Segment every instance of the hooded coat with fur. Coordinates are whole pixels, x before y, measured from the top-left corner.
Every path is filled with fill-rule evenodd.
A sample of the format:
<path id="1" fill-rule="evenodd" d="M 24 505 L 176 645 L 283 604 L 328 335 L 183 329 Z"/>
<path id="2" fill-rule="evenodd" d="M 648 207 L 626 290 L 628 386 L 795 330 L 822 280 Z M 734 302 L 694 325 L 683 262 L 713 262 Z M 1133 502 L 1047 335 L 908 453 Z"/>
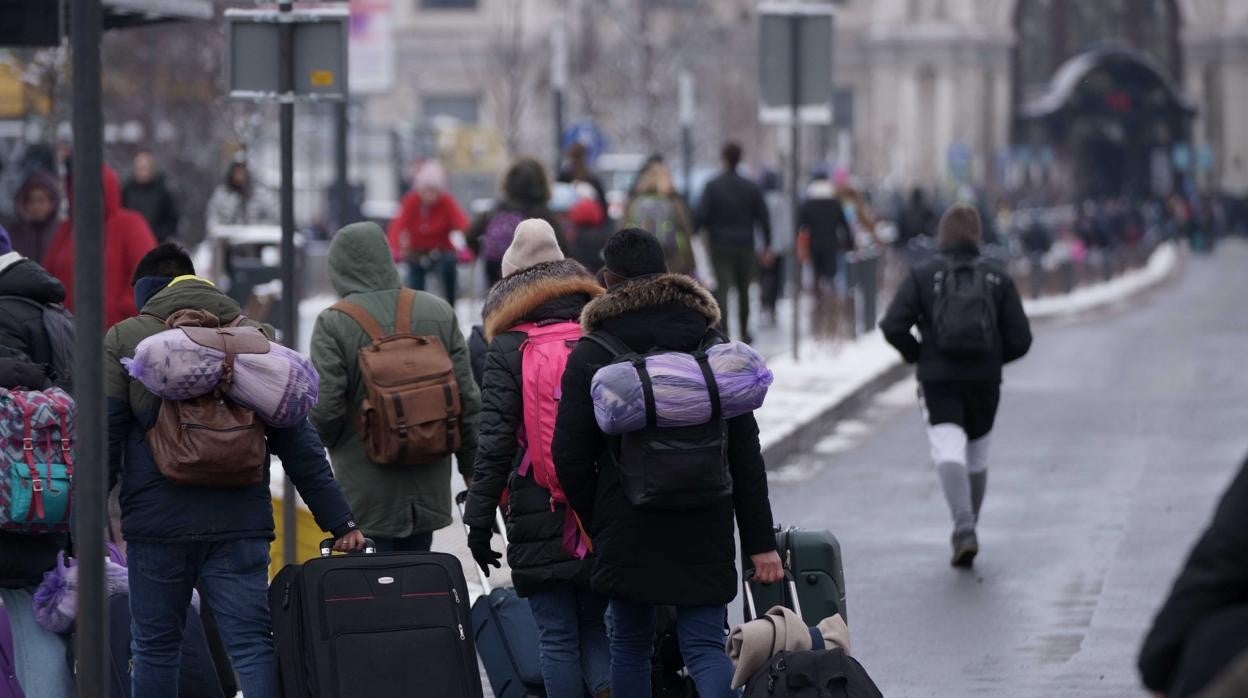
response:
<path id="1" fill-rule="evenodd" d="M 639 603 L 688 606 L 728 604 L 735 596 L 737 583 L 734 521 L 741 532 L 743 553 L 750 555 L 776 550 L 765 469 L 760 449 L 757 423 L 751 413 L 728 420 L 728 458 L 733 484 L 733 497 L 711 507 L 689 511 L 659 511 L 634 508 L 622 490 L 619 470 L 610 454 L 608 438 L 598 428 L 589 389 L 595 371 L 614 358 L 596 343 L 582 341 L 571 354 L 563 380 L 563 392 L 552 450 L 558 475 L 570 503 L 590 532 L 598 560 L 592 576 L 592 589 L 607 596 Z M 620 285 L 586 306 L 581 318 L 584 331 L 607 331 L 639 353 L 659 349 L 690 351 L 697 347 L 720 318 L 719 308 L 710 294 L 689 277 L 669 274 L 635 279 Z"/>
<path id="2" fill-rule="evenodd" d="M 603 291 L 580 264 L 569 259 L 535 265 L 504 278 L 489 292 L 483 313 L 485 337 L 489 342 L 482 382 L 482 405 L 477 456 L 464 522 L 475 529 L 492 527 L 495 508 L 505 488 L 509 491 L 508 528 L 510 544 L 507 554 L 517 592 L 524 597 L 567 582 L 588 587 L 591 561 L 572 558 L 562 549 L 562 532 L 565 515 L 562 504 L 552 507 L 550 493 L 536 483 L 531 472 L 522 478 L 516 471 L 523 453 L 516 437 L 526 418 L 522 387 L 522 347 L 528 335 L 512 328 L 520 324 L 578 320 L 584 306 Z"/>

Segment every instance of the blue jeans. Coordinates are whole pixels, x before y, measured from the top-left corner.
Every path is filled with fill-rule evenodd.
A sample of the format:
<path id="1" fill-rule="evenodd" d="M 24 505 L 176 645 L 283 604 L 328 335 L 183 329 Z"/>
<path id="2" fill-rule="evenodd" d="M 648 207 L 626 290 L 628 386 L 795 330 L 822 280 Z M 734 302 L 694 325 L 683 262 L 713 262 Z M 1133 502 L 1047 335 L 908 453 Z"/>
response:
<path id="1" fill-rule="evenodd" d="M 457 296 L 458 265 L 456 253 L 451 251 L 432 251 L 419 254 L 410 260 L 409 267 L 409 284 L 411 288 L 418 290 L 426 290 L 427 274 L 432 273 L 437 275 L 443 288 L 444 298 L 454 307 Z"/>
<path id="2" fill-rule="evenodd" d="M 731 688 L 734 668 L 725 650 L 725 630 L 726 608 L 722 606 L 677 606 L 677 632 L 681 654 L 702 698 L 736 698 L 740 694 Z M 653 606 L 614 599 L 609 603 L 612 616 L 611 657 L 611 676 L 612 698 L 651 698 L 651 663 L 655 634 L 655 610 Z"/>
<path id="3" fill-rule="evenodd" d="M 568 585 L 557 589 L 534 593 L 528 600 L 538 627 L 542 674 L 548 698 L 582 698 L 587 688 L 591 695 L 610 686 L 610 658 L 605 623 L 606 599 L 588 590 L 577 589 Z"/>
<path id="4" fill-rule="evenodd" d="M 377 552 L 381 553 L 396 552 L 427 552 L 431 550 L 433 535 L 433 531 L 418 533 L 403 538 L 391 538 L 376 536 L 369 536 L 377 544 Z"/>
<path id="5" fill-rule="evenodd" d="M 75 692 L 74 680 L 67 659 L 67 637 L 50 632 L 37 623 L 34 617 L 31 591 L 27 589 L 0 589 L 0 599 L 8 616 L 13 642 L 13 659 L 16 675 L 26 698 L 72 698 Z"/>
<path id="6" fill-rule="evenodd" d="M 213 609 L 225 645 L 240 679 L 241 687 L 247 698 L 277 698 L 276 667 L 267 594 L 268 586 L 269 540 L 252 538 L 220 542 L 154 543 L 131 541 L 128 548 L 133 667 L 132 698 L 165 698 L 178 695 L 181 641 L 192 590 L 197 581 L 205 602 Z"/>

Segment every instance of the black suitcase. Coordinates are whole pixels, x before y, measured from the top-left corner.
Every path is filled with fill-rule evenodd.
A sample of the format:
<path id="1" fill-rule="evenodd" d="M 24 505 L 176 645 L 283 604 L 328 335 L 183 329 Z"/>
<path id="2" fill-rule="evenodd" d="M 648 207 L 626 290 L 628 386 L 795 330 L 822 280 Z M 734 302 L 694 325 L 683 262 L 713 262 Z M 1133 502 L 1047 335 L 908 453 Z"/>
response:
<path id="1" fill-rule="evenodd" d="M 181 663 L 179 675 L 179 697 L 184 698 L 224 698 L 224 692 L 220 683 L 203 625 L 199 615 L 193 608 L 188 607 L 181 648 Z M 128 594 L 117 594 L 110 597 L 108 615 L 109 622 L 110 680 L 107 695 L 111 698 L 129 698 L 131 694 L 131 672 L 133 665 L 131 653 L 131 627 Z"/>
<path id="2" fill-rule="evenodd" d="M 537 625 L 527 600 L 519 597 L 513 588 L 493 588 L 479 566 L 477 570 L 484 593 L 473 605 L 471 610 L 473 634 L 477 650 L 486 671 L 495 698 L 544 698 L 546 694 L 541 670 L 539 641 Z M 468 492 L 460 492 L 455 499 L 462 520 Z M 496 526 L 500 531 L 506 548 L 506 526 L 500 513 L 496 512 Z"/>
<path id="3" fill-rule="evenodd" d="M 446 698 L 482 698 L 483 694 L 470 626 L 466 583 L 460 563 L 453 555 L 438 553 L 398 553 L 330 556 L 331 539 L 320 543 L 322 557 L 282 569 L 271 583 L 269 594 L 278 657 L 280 689 L 284 698 L 380 698 L 419 696 Z"/>
<path id="4" fill-rule="evenodd" d="M 848 622 L 843 565 L 839 542 L 831 532 L 789 528 L 777 530 L 777 547 L 785 567 L 793 576 L 803 619 L 812 627 L 822 620 L 838 613 Z M 759 613 L 764 613 L 773 606 L 784 605 L 793 608 L 786 586 L 777 584 L 767 585 L 744 582 L 751 585 L 750 590 L 758 603 Z M 746 574 L 753 570 L 749 558 L 745 557 L 744 562 Z M 745 620 L 750 621 L 752 617 L 747 609 Z"/>

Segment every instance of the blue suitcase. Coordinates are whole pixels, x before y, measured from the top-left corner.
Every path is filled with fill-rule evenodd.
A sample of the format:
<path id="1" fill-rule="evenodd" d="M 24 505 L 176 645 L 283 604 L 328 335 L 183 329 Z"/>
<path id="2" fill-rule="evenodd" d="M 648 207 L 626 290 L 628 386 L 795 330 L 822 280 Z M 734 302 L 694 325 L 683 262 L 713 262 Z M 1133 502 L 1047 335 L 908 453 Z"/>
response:
<path id="1" fill-rule="evenodd" d="M 492 588 L 483 571 L 477 567 L 484 593 L 471 607 L 472 630 L 478 654 L 484 666 L 495 698 L 544 698 L 546 694 L 541 672 L 538 630 L 529 603 L 518 595 L 513 588 Z M 455 498 L 462 519 L 464 505 L 467 499 L 467 492 L 460 492 Z M 495 515 L 506 546 L 506 528 L 500 512 Z"/>

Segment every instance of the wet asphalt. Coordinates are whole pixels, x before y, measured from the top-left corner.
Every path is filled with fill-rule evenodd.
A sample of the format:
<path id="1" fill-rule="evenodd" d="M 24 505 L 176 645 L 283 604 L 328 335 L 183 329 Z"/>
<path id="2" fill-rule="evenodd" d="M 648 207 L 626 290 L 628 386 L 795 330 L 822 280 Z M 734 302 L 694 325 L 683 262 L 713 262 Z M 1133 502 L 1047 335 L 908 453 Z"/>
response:
<path id="1" fill-rule="evenodd" d="M 853 650 L 887 696 L 1141 696 L 1134 660 L 1143 635 L 1189 549 L 1248 450 L 1248 244 L 1231 241 L 1210 257 L 1185 257 L 1180 275 L 1160 288 L 1120 306 L 1076 319 L 1038 325 L 1032 354 L 1007 369 L 1000 415 L 994 430 L 988 492 L 980 526 L 981 554 L 972 572 L 949 568 L 949 516 L 934 472 L 926 460 L 927 445 L 911 379 L 879 395 L 867 409 L 832 432 L 812 451 L 771 468 L 771 496 L 778 523 L 833 530 L 843 545 Z"/>

